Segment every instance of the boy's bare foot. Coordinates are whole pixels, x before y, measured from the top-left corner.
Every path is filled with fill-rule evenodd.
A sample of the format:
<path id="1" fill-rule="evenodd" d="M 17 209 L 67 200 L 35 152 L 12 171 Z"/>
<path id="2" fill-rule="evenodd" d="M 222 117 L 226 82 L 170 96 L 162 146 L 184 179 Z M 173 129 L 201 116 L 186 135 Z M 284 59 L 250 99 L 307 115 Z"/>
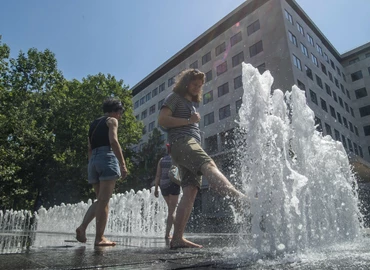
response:
<path id="1" fill-rule="evenodd" d="M 86 233 L 85 230 L 84 230 L 80 227 L 79 226 L 76 230 L 76 237 L 77 241 L 78 241 L 82 243 L 86 243 L 87 239 L 86 237 Z"/>
<path id="2" fill-rule="evenodd" d="M 95 246 L 115 246 L 116 244 L 116 242 L 114 242 L 107 240 L 104 236 L 101 241 L 95 241 Z"/>
<path id="3" fill-rule="evenodd" d="M 185 239 L 185 238 L 181 238 L 183 239 L 173 240 L 173 238 L 170 244 L 170 249 L 187 248 L 203 248 L 203 246 L 201 245 L 199 245 Z"/>

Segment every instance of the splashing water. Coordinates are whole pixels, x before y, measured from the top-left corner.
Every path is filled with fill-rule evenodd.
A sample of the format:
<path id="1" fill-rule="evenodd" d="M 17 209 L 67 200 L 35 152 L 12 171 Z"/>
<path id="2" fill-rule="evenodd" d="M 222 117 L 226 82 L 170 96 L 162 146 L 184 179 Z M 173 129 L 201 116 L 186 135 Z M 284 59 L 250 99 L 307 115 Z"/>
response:
<path id="1" fill-rule="evenodd" d="M 356 180 L 352 172 L 347 155 L 341 143 L 335 141 L 329 136 L 324 136 L 315 130 L 314 113 L 307 105 L 304 91 L 295 86 L 291 87 L 293 91 L 284 93 L 278 89 L 271 94 L 271 86 L 273 82 L 273 78 L 267 70 L 262 76 L 252 65 L 243 63 L 243 85 L 244 89 L 243 104 L 239 111 L 240 127 L 244 132 L 239 136 L 242 143 L 239 153 L 243 188 L 251 199 L 251 226 L 252 246 L 260 253 L 276 254 L 283 252 L 294 252 L 310 247 L 315 247 L 355 239 L 359 234 L 362 226 L 358 203 Z"/>

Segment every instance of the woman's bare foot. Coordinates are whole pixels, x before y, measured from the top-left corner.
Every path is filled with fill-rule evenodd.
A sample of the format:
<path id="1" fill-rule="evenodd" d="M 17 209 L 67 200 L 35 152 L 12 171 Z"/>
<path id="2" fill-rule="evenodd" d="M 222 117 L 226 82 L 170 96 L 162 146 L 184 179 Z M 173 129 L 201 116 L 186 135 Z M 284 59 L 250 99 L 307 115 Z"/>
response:
<path id="1" fill-rule="evenodd" d="M 82 243 L 86 243 L 87 240 L 86 235 L 86 231 L 80 227 L 79 226 L 76 230 L 76 237 L 77 241 L 81 242 Z"/>
<path id="2" fill-rule="evenodd" d="M 116 242 L 113 242 L 108 240 L 104 237 L 99 241 L 95 241 L 95 246 L 115 246 L 116 244 Z"/>
<path id="3" fill-rule="evenodd" d="M 173 238 L 170 244 L 170 249 L 185 248 L 203 248 L 203 246 L 201 245 L 199 245 L 185 239 L 186 238 L 176 239 L 175 241 Z"/>

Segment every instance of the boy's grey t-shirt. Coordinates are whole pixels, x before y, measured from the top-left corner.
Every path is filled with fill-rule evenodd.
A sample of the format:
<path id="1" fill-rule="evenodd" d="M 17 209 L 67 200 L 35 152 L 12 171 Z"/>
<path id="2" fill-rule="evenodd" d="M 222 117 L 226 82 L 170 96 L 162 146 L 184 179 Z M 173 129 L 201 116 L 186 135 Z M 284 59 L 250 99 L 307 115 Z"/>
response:
<path id="1" fill-rule="evenodd" d="M 183 118 L 187 119 L 191 117 L 191 114 L 196 112 L 196 110 L 192 103 L 186 99 L 182 97 L 176 93 L 172 92 L 171 94 L 167 96 L 162 106 L 168 107 L 172 112 L 172 116 L 176 118 Z M 201 139 L 199 126 L 198 122 L 193 124 L 189 124 L 181 127 L 168 128 L 168 136 L 169 144 L 180 138 L 186 136 L 190 136 L 194 138 L 200 145 Z"/>

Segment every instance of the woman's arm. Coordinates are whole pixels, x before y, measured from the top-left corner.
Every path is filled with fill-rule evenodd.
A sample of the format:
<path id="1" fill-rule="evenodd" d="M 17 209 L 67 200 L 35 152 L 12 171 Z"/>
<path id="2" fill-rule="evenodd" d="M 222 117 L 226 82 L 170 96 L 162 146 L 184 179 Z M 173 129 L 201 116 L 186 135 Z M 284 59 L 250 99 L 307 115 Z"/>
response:
<path id="1" fill-rule="evenodd" d="M 122 176 L 122 179 L 126 177 L 128 172 L 126 166 L 121 147 L 118 141 L 118 137 L 117 133 L 118 129 L 118 121 L 117 119 L 112 117 L 107 120 L 107 124 L 109 128 L 109 139 L 111 147 L 119 162 Z"/>
<path id="2" fill-rule="evenodd" d="M 154 193 L 155 197 L 158 197 L 158 188 L 160 181 L 161 171 L 161 167 L 160 165 L 162 158 L 161 158 L 158 163 L 157 168 L 155 179 L 155 189 Z"/>
<path id="3" fill-rule="evenodd" d="M 172 116 L 172 111 L 167 107 L 162 107 L 159 114 L 158 121 L 159 125 L 166 128 L 170 128 L 183 126 L 199 122 L 200 121 L 200 117 L 199 113 L 195 113 L 191 115 L 191 117 L 187 119 L 185 118 L 177 118 Z"/>
<path id="4" fill-rule="evenodd" d="M 92 150 L 90 140 L 88 137 L 88 160 L 90 160 L 92 154 Z"/>

